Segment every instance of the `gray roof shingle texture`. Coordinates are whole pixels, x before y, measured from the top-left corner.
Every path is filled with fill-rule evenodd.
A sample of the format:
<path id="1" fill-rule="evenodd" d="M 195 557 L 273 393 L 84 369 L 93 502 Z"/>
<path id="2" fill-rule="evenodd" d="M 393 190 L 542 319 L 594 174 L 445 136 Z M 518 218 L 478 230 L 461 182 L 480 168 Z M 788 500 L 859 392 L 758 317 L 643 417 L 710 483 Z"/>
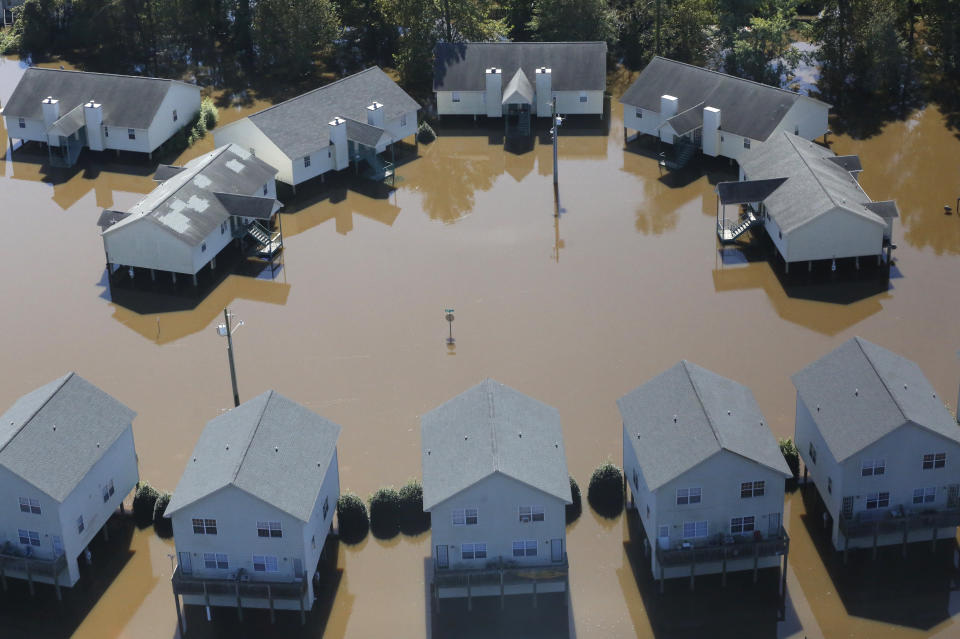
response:
<path id="1" fill-rule="evenodd" d="M 421 420 L 423 491 L 424 511 L 430 509 L 490 475 L 499 473 L 533 487 L 566 503 L 572 502 L 559 413 L 555 409 L 491 379 L 487 379 L 424 415 Z"/>
<path id="2" fill-rule="evenodd" d="M 660 112 L 660 99 L 662 95 L 671 95 L 678 98 L 678 111 L 682 112 L 700 103 L 721 109 L 721 130 L 760 141 L 767 139 L 796 101 L 803 98 L 796 93 L 657 56 L 652 59 L 621 99 L 621 103 L 655 112 Z"/>
<path id="3" fill-rule="evenodd" d="M 434 49 L 434 91 L 484 91 L 486 86 L 485 69 L 493 67 L 502 69 L 502 78 L 512 78 L 521 68 L 528 80 L 535 77 L 535 69 L 542 67 L 551 68 L 551 86 L 553 91 L 604 91 L 606 87 L 606 60 L 607 46 L 605 42 L 501 42 L 497 43 L 440 43 Z"/>
<path id="4" fill-rule="evenodd" d="M 143 129 L 148 128 L 174 80 L 158 78 L 116 75 L 31 67 L 27 69 L 4 108 L 4 115 L 39 120 L 43 119 L 41 102 L 49 96 L 59 101 L 59 111 L 62 116 L 93 99 L 102 105 L 104 124 L 112 127 Z"/>
<path id="5" fill-rule="evenodd" d="M 799 397 L 807 407 L 835 459 L 841 462 L 910 421 L 956 443 L 960 443 L 960 429 L 918 366 L 912 361 L 859 337 L 854 337 L 792 376 Z"/>
<path id="6" fill-rule="evenodd" d="M 129 215 L 104 230 L 105 235 L 135 223 L 146 222 L 155 224 L 191 246 L 199 245 L 209 234 L 232 215 L 244 216 L 252 210 L 261 211 L 267 207 L 274 209 L 280 205 L 276 200 L 262 195 L 262 187 L 276 175 L 275 169 L 237 145 L 229 144 L 188 162 L 182 171 L 175 173 L 129 210 Z M 243 196 L 247 198 L 224 198 L 222 194 Z M 254 198 L 262 201 L 258 206 L 249 201 Z"/>
<path id="7" fill-rule="evenodd" d="M 703 103 L 700 103 L 668 119 L 665 124 L 669 124 L 676 134 L 681 136 L 703 126 Z"/>
<path id="8" fill-rule="evenodd" d="M 787 177 L 787 181 L 768 196 L 764 201 L 770 215 L 783 233 L 787 233 L 837 209 L 842 209 L 876 224 L 885 224 L 884 220 L 865 206 L 870 200 L 851 173 L 843 166 L 833 161 L 834 155 L 829 149 L 782 130 L 740 160 L 741 168 L 749 180 Z"/>
<path id="9" fill-rule="evenodd" d="M 346 118 L 346 129 L 347 139 L 371 148 L 375 148 L 383 140 L 389 143 L 389 137 L 386 131 L 378 127 L 362 122 Z"/>
<path id="10" fill-rule="evenodd" d="M 62 502 L 125 431 L 131 426 L 136 413 L 76 374 L 72 372 L 21 397 L 0 418 L 0 465 L 35 486 L 58 502 Z"/>
<path id="11" fill-rule="evenodd" d="M 722 204 L 749 203 L 764 201 L 767 197 L 788 180 L 786 178 L 773 178 L 769 179 L 741 181 L 737 182 L 722 182 L 717 184 L 717 192 Z"/>
<path id="12" fill-rule="evenodd" d="M 326 148 L 329 144 L 329 130 L 328 123 L 336 117 L 354 120 L 361 123 L 367 123 L 367 106 L 379 101 L 383 106 L 385 121 L 397 118 L 404 113 L 419 110 L 419 104 L 394 82 L 379 67 L 375 66 L 296 97 L 252 115 L 247 119 L 257 127 L 289 158 L 297 159 Z"/>
<path id="13" fill-rule="evenodd" d="M 648 488 L 654 491 L 723 450 L 729 451 L 787 476 L 791 475 L 774 436 L 767 426 L 751 391 L 747 387 L 684 360 L 619 399 L 618 404 L 628 440 L 632 445 Z"/>
<path id="14" fill-rule="evenodd" d="M 326 473 L 333 459 L 341 427 L 273 391 L 268 391 L 210 421 L 203 430 L 165 512 L 168 516 L 227 486 L 233 486 L 304 522 L 308 521 L 321 490 Z"/>

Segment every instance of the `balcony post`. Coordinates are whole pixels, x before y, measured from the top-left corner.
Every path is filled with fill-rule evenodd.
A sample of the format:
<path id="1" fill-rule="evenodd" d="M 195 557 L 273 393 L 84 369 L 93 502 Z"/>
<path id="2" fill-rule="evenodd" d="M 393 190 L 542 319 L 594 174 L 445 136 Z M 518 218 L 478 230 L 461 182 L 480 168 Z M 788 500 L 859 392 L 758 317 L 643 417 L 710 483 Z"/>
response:
<path id="1" fill-rule="evenodd" d="M 300 605 L 300 610 L 301 626 L 304 626 L 306 622 L 304 600 L 305 593 L 301 589 L 301 594 L 299 599 Z"/>
<path id="2" fill-rule="evenodd" d="M 237 605 L 238 620 L 242 622 L 243 620 L 242 611 L 242 607 L 240 591 L 239 586 L 239 580 L 235 584 L 235 590 Z"/>
<path id="3" fill-rule="evenodd" d="M 502 568 L 499 570 L 500 600 L 500 609 L 504 611 L 505 602 L 504 579 L 504 572 Z"/>
<path id="4" fill-rule="evenodd" d="M 179 598 L 177 592 L 176 583 L 172 580 L 172 587 L 178 623 L 181 629 L 181 635 L 186 635 L 186 623 L 184 615 L 181 611 Z"/>
<path id="5" fill-rule="evenodd" d="M 695 585 L 695 553 L 693 549 L 691 549 L 690 554 L 690 582 L 689 586 L 691 591 L 694 591 Z"/>
<path id="6" fill-rule="evenodd" d="M 206 611 L 207 612 L 208 620 L 209 622 L 210 616 L 210 598 L 208 590 L 206 580 L 202 581 L 204 594 Z"/>
<path id="7" fill-rule="evenodd" d="M 31 597 L 35 595 L 35 589 L 33 581 L 30 560 L 25 558 L 24 562 L 28 579 L 29 589 Z"/>
<path id="8" fill-rule="evenodd" d="M 535 577 L 533 580 L 533 608 L 537 609 L 537 580 Z"/>
<path id="9" fill-rule="evenodd" d="M 8 588 L 5 572 L 5 561 L 0 560 L 0 583 L 2 583 L 3 592 L 7 592 Z"/>
<path id="10" fill-rule="evenodd" d="M 907 547 L 909 530 L 908 521 L 909 521 L 907 517 L 904 517 L 903 526 L 903 532 L 902 555 L 905 559 L 907 555 Z"/>
<path id="11" fill-rule="evenodd" d="M 727 548 L 725 545 L 723 548 L 722 563 L 722 569 L 721 586 L 726 588 L 727 578 Z"/>
<path id="12" fill-rule="evenodd" d="M 931 553 L 936 551 L 936 547 L 938 532 L 938 527 L 935 521 L 933 529 L 932 534 Z"/>
<path id="13" fill-rule="evenodd" d="M 274 604 L 271 587 L 269 583 L 267 585 L 267 594 L 269 605 L 270 617 L 271 625 L 275 624 L 275 617 Z"/>
<path id="14" fill-rule="evenodd" d="M 843 534 L 844 536 L 843 561 L 844 564 L 846 565 L 848 561 L 849 536 L 845 530 Z"/>
<path id="15" fill-rule="evenodd" d="M 758 580 L 758 571 L 759 549 L 759 542 L 754 541 L 754 548 L 753 577 L 753 583 L 756 584 Z"/>
<path id="16" fill-rule="evenodd" d="M 58 560 L 54 562 L 53 575 L 55 590 L 58 602 L 62 602 L 62 595 L 59 583 L 59 562 Z"/>
<path id="17" fill-rule="evenodd" d="M 664 592 L 664 568 L 662 564 L 658 560 L 658 565 L 660 570 L 659 583 L 660 589 L 660 593 L 663 594 Z"/>
<path id="18" fill-rule="evenodd" d="M 468 611 L 472 611 L 472 599 L 471 584 L 470 575 L 468 572 L 467 577 L 467 600 L 468 605 L 467 607 Z"/>
<path id="19" fill-rule="evenodd" d="M 875 561 L 877 557 L 878 537 L 879 521 L 874 521 L 873 526 L 873 542 L 872 557 Z"/>

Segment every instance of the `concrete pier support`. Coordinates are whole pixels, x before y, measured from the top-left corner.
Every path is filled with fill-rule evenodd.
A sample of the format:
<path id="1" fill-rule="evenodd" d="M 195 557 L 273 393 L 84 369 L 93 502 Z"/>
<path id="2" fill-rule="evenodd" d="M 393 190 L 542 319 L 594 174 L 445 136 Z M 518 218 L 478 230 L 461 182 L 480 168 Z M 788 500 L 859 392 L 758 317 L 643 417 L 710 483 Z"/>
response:
<path id="1" fill-rule="evenodd" d="M 211 269 L 216 269 L 216 257 L 215 257 L 211 259 Z"/>
<path id="2" fill-rule="evenodd" d="M 198 285 L 198 278 L 196 273 L 195 272 L 192 276 L 192 283 L 194 287 L 197 287 Z"/>
<path id="3" fill-rule="evenodd" d="M 156 273 L 155 269 L 150 269 L 150 273 L 151 281 L 154 282 L 156 281 Z"/>
<path id="4" fill-rule="evenodd" d="M 173 284 L 176 284 L 177 280 L 177 275 L 175 272 L 171 272 L 172 280 Z"/>

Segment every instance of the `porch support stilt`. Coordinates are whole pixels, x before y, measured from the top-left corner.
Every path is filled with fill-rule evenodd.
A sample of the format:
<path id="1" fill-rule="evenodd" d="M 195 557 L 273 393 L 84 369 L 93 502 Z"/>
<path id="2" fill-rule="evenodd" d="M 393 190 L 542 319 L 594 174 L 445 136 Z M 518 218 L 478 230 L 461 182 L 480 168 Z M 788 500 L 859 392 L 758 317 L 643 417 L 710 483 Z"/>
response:
<path id="1" fill-rule="evenodd" d="M 904 518 L 903 527 L 902 557 L 906 558 L 907 554 L 908 535 L 909 533 L 908 521 Z"/>
<path id="2" fill-rule="evenodd" d="M 241 597 L 239 589 L 239 583 L 235 583 L 235 590 L 237 606 L 238 620 L 242 622 L 243 621 Z"/>
<path id="3" fill-rule="evenodd" d="M 878 549 L 878 534 L 879 522 L 875 521 L 873 525 L 873 538 L 872 559 L 876 561 Z"/>
<path id="4" fill-rule="evenodd" d="M 937 539 L 938 533 L 938 529 L 935 524 L 932 533 L 931 548 L 931 552 L 935 552 L 936 548 Z"/>
<path id="5" fill-rule="evenodd" d="M 759 544 L 754 543 L 754 547 L 753 578 L 753 583 L 756 584 L 758 579 L 758 573 L 759 551 Z"/>
<path id="6" fill-rule="evenodd" d="M 35 596 L 35 588 L 32 576 L 32 572 L 29 561 L 25 559 L 25 566 L 27 574 L 30 594 L 31 596 Z"/>
<path id="7" fill-rule="evenodd" d="M 154 282 L 156 281 L 156 273 L 155 269 L 150 268 L 150 273 L 151 281 Z M 121 507 L 122 509 L 122 505 L 121 503 Z"/>
<path id="8" fill-rule="evenodd" d="M 663 594 L 664 592 L 664 573 L 663 575 L 664 570 L 662 566 L 660 566 L 659 581 L 660 593 Z"/>
<path id="9" fill-rule="evenodd" d="M 175 607 L 177 615 L 178 624 L 181 630 L 180 635 L 186 635 L 186 622 L 185 617 L 181 609 L 179 597 L 176 590 L 176 586 L 171 582 L 173 592 Z"/>
<path id="10" fill-rule="evenodd" d="M 725 587 L 727 583 L 727 551 L 726 547 L 723 548 L 722 565 L 722 569 L 721 586 Z"/>
<path id="11" fill-rule="evenodd" d="M 690 578 L 689 587 L 692 592 L 695 587 L 695 562 L 692 550 L 691 552 L 690 565 Z"/>
<path id="12" fill-rule="evenodd" d="M 470 575 L 468 573 L 467 578 L 467 610 L 472 612 L 472 596 Z"/>
<path id="13" fill-rule="evenodd" d="M 108 529 L 109 519 L 104 525 L 102 529 L 103 534 L 103 538 L 105 542 L 109 542 L 109 533 Z"/>
<path id="14" fill-rule="evenodd" d="M 845 534 L 844 535 L 843 561 L 846 566 L 848 560 L 849 537 Z"/>
<path id="15" fill-rule="evenodd" d="M 304 600 L 304 593 L 301 593 L 301 596 L 299 600 L 300 606 L 300 614 L 301 626 L 305 625 L 306 621 L 305 613 Z"/>
<path id="16" fill-rule="evenodd" d="M 505 604 L 504 579 L 504 574 L 502 568 L 499 572 L 500 592 L 500 607 L 503 611 Z"/>
<path id="17" fill-rule="evenodd" d="M 533 608 L 537 608 L 538 606 L 537 595 L 537 582 L 536 577 L 533 581 Z"/>
<path id="18" fill-rule="evenodd" d="M 54 572 L 53 576 L 54 580 L 55 591 L 58 602 L 62 602 L 62 595 L 60 586 L 59 581 L 59 570 L 55 562 L 54 567 Z"/>
<path id="19" fill-rule="evenodd" d="M 272 590 L 270 584 L 267 584 L 267 592 L 269 607 L 270 615 L 270 619 L 271 625 L 275 624 L 275 618 L 274 601 L 272 595 Z"/>

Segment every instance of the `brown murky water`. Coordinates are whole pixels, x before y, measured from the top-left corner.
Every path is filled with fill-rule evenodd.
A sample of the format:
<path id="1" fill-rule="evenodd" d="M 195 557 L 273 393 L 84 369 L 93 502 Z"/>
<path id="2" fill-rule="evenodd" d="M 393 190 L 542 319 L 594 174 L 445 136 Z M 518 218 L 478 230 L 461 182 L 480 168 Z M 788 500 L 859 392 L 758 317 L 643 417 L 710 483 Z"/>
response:
<path id="1" fill-rule="evenodd" d="M 522 153 L 503 150 L 496 130 L 460 123 L 399 168 L 396 191 L 332 184 L 309 189 L 286 207 L 283 267 L 274 279 L 231 276 L 191 311 L 142 315 L 113 302 L 105 285 L 103 253 L 95 222 L 103 207 L 127 207 L 152 188 L 150 163 L 95 159 L 74 173 L 46 173 L 41 150 L 6 151 L 0 169 L 6 274 L 0 281 L 1 406 L 72 368 L 137 411 L 134 425 L 142 478 L 172 490 L 203 424 L 232 404 L 224 344 L 213 330 L 226 304 L 247 323 L 235 339 L 241 398 L 274 388 L 344 426 L 340 446 L 342 487 L 364 494 L 419 474 L 419 416 L 488 375 L 557 407 L 563 419 L 570 470 L 583 487 L 596 464 L 622 454 L 616 399 L 684 357 L 751 386 L 776 435 L 791 435 L 795 413 L 790 374 L 856 334 L 916 359 L 942 397 L 956 398 L 960 323 L 953 320 L 960 298 L 960 217 L 942 213 L 960 194 L 955 178 L 960 142 L 931 107 L 867 140 L 832 139 L 834 151 L 862 155 L 864 189 L 875 199 L 897 198 L 903 216 L 895 230 L 898 262 L 888 288 L 865 280 L 828 285 L 781 281 L 768 263 L 717 253 L 713 183 L 732 174 L 721 164 L 702 174 L 661 178 L 656 160 L 623 145 L 621 111 L 614 98 L 607 131 L 591 121 L 565 124 L 560 143 L 560 219 L 556 220 L 549 141 Z M 952 561 L 946 543 L 934 562 L 925 547 L 911 548 L 910 570 L 874 575 L 869 564 L 855 563 L 846 574 L 813 541 L 822 539 L 799 494 L 788 497 L 792 540 L 785 621 L 778 620 L 771 579 L 721 589 L 706 579 L 693 595 L 678 581 L 660 598 L 637 560 L 628 520 L 602 521 L 589 510 L 567 531 L 571 569 L 570 635 L 580 637 L 668 637 L 711 634 L 776 637 L 956 637 L 953 616 L 959 609 L 942 569 Z M 63 614 L 0 609 L 0 636 L 167 639 L 177 634 L 169 582 L 171 545 L 147 529 L 121 536 L 122 558 L 100 568 L 97 596 Z M 304 635 L 350 638 L 448 636 L 428 622 L 423 585 L 428 536 L 338 548 L 341 574 L 332 599 L 309 625 Z M 240 634 L 226 609 L 212 625 L 194 614 L 191 629 L 201 636 Z M 6 101 L 22 71 L 16 60 L 0 61 L 0 101 Z M 447 349 L 443 308 L 456 308 L 456 349 Z M 245 110 L 228 109 L 224 121 L 244 116 Z M 210 149 L 210 138 L 186 155 Z"/>

